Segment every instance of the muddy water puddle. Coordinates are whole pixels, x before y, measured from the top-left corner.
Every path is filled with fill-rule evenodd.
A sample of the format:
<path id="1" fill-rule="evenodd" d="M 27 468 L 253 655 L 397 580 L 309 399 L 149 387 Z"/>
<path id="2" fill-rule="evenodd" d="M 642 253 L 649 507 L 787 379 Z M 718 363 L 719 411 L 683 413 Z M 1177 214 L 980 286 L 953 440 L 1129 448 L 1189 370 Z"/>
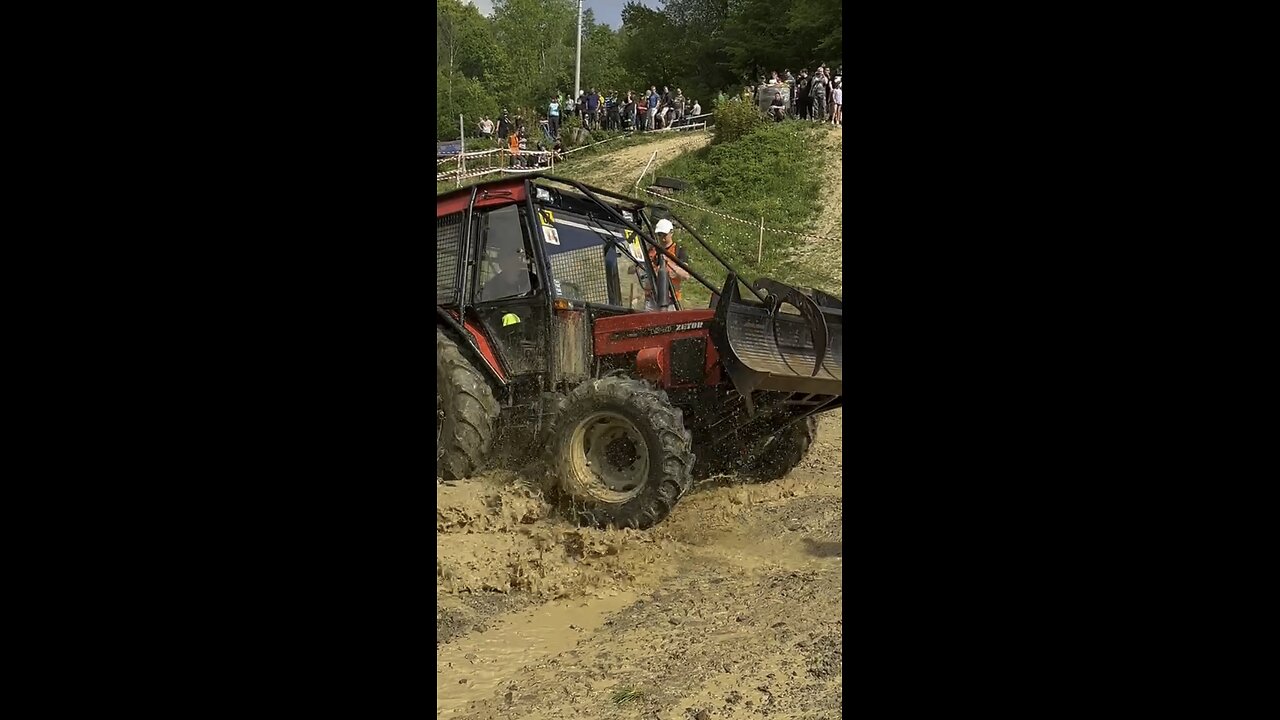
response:
<path id="1" fill-rule="evenodd" d="M 607 591 L 592 599 L 556 600 L 533 608 L 508 615 L 492 623 L 487 631 L 467 635 L 437 649 L 437 717 L 442 718 L 464 710 L 469 703 L 491 699 L 500 694 L 504 685 L 522 668 L 574 648 L 579 640 L 600 628 L 608 617 L 633 603 L 640 595 L 635 591 Z"/>

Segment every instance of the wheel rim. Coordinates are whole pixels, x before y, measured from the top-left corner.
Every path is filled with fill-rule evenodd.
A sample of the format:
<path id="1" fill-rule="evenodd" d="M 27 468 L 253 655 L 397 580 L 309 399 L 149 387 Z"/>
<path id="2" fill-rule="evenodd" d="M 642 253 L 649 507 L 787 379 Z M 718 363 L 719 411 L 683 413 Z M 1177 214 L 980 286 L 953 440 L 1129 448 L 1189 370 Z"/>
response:
<path id="1" fill-rule="evenodd" d="M 614 504 L 624 502 L 636 496 L 643 488 L 649 476 L 649 453 L 647 444 L 641 432 L 631 421 L 617 413 L 602 411 L 588 416 L 576 426 L 570 439 L 570 458 L 576 479 L 586 492 L 597 499 Z"/>

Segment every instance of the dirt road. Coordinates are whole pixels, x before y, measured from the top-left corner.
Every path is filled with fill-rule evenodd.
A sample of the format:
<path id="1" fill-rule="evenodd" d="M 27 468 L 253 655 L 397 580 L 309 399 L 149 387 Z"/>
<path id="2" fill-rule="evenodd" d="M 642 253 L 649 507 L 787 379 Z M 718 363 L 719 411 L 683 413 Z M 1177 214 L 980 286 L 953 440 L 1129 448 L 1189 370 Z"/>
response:
<path id="1" fill-rule="evenodd" d="M 437 487 L 437 717 L 459 720 L 585 718 L 691 720 L 764 717 L 800 720 L 834 720 L 842 715 L 842 566 L 841 411 L 822 416 L 817 441 L 803 463 L 781 482 L 746 486 L 724 477 L 695 486 L 664 523 L 648 532 L 581 529 L 562 522 L 510 472 Z"/>
<path id="2" fill-rule="evenodd" d="M 649 180 L 653 180 L 652 171 L 677 156 L 686 152 L 692 152 L 707 145 L 711 139 L 709 130 L 694 131 L 674 131 L 662 139 L 653 142 L 626 148 L 584 161 L 582 166 L 574 170 L 571 174 L 582 181 L 608 190 L 632 192 L 636 182 L 653 154 L 658 153 L 650 168 Z M 647 187 L 647 183 L 642 183 L 641 187 Z"/>

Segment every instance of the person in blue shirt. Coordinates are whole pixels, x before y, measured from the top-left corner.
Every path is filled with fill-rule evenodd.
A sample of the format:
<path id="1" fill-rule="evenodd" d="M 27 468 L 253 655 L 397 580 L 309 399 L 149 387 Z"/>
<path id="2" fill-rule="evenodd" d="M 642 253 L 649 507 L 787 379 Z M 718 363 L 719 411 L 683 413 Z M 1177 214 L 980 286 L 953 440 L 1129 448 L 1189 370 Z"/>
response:
<path id="1" fill-rule="evenodd" d="M 586 118 L 584 118 L 584 126 L 594 130 L 596 126 L 595 122 L 598 105 L 599 96 L 594 89 L 590 89 L 587 94 L 586 105 Z"/>
<path id="2" fill-rule="evenodd" d="M 552 97 L 549 106 L 549 127 L 552 137 L 559 133 L 560 111 L 560 105 L 557 97 Z"/>
<path id="3" fill-rule="evenodd" d="M 654 130 L 654 118 L 660 97 L 656 90 L 656 86 L 651 86 L 647 98 L 646 102 L 648 110 L 645 120 L 647 130 Z"/>

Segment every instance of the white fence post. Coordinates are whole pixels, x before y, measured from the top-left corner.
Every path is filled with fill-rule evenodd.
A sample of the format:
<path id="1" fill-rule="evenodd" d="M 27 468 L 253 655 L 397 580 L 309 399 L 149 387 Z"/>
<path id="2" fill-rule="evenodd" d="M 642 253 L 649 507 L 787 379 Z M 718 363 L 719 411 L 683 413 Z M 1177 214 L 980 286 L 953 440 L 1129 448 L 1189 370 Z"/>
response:
<path id="1" fill-rule="evenodd" d="M 656 151 L 654 151 L 644 169 L 639 177 L 636 182 L 634 188 L 637 189 L 639 185 L 645 176 L 648 172 L 649 168 L 653 161 L 656 157 Z"/>
<path id="2" fill-rule="evenodd" d="M 764 228 L 764 218 L 761 216 L 760 225 L 760 231 L 758 249 L 758 259 L 757 264 L 758 266 L 762 264 L 762 252 Z"/>
<path id="3" fill-rule="evenodd" d="M 464 119 L 461 113 L 459 117 L 460 127 L 460 150 L 458 158 L 458 166 L 456 187 L 460 187 L 462 176 L 465 170 L 465 138 Z"/>

